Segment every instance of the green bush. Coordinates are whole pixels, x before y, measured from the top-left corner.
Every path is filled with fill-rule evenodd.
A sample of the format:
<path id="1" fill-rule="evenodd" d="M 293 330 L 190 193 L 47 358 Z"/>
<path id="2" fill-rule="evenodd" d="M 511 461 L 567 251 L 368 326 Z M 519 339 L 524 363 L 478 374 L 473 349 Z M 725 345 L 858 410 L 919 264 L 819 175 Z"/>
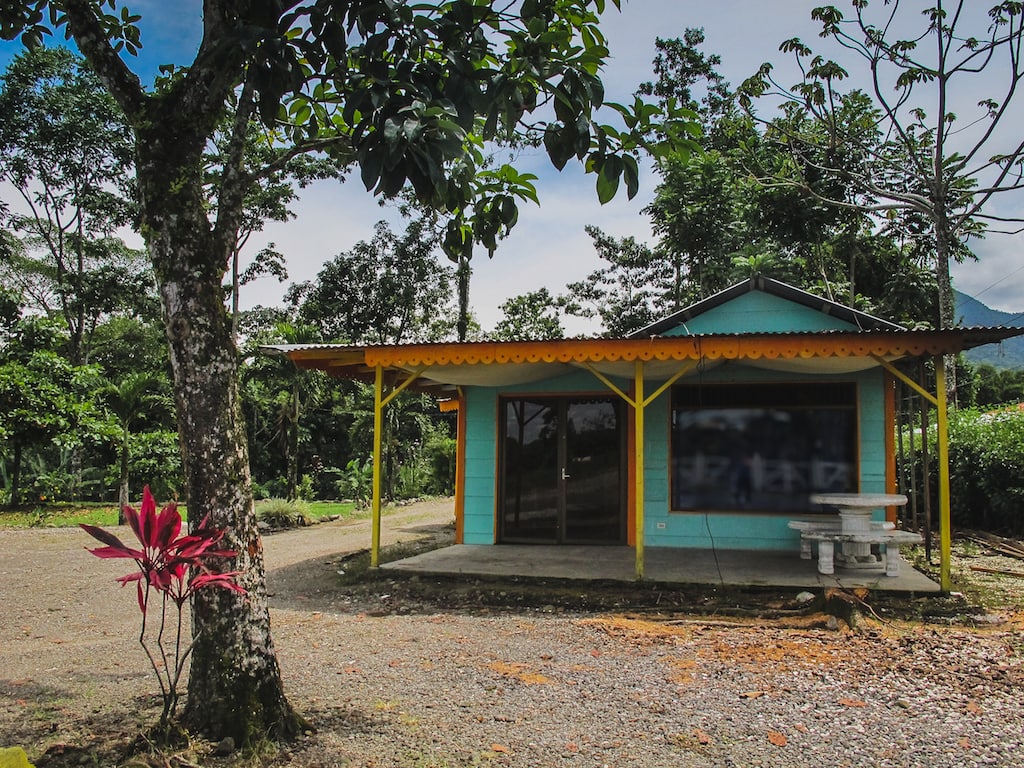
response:
<path id="1" fill-rule="evenodd" d="M 293 502 L 280 498 L 272 498 L 257 502 L 255 508 L 258 519 L 263 521 L 273 528 L 282 529 L 311 525 L 315 522 L 310 514 L 307 506 L 304 502 L 298 501 Z"/>
<path id="2" fill-rule="evenodd" d="M 341 498 L 350 499 L 355 502 L 358 509 L 369 505 L 372 491 L 372 477 L 373 469 L 372 460 L 368 459 L 361 463 L 357 458 L 348 462 L 340 480 L 337 481 L 337 489 Z"/>
<path id="3" fill-rule="evenodd" d="M 131 438 L 129 461 L 130 498 L 135 499 L 141 497 L 143 485 L 149 485 L 155 498 L 169 500 L 177 497 L 184 484 L 179 441 L 177 432 L 162 430 L 137 433 Z M 119 470 L 118 466 L 116 461 L 108 467 L 105 480 L 116 499 Z"/>
<path id="4" fill-rule="evenodd" d="M 343 470 L 336 467 L 321 467 L 315 469 L 312 478 L 313 482 L 314 498 L 317 500 L 332 500 L 338 498 L 338 484 L 344 475 Z"/>
<path id="5" fill-rule="evenodd" d="M 951 413 L 949 423 L 949 454 L 951 515 L 954 527 L 973 528 L 1017 534 L 1024 533 L 1024 411 L 1016 407 L 990 413 L 967 409 Z M 938 499 L 938 453 L 936 445 L 936 431 L 933 427 L 929 435 L 929 480 L 934 499 Z"/>
<path id="6" fill-rule="evenodd" d="M 438 435 L 428 440 L 424 447 L 424 454 L 428 468 L 428 478 L 426 492 L 435 495 L 449 496 L 454 493 L 457 461 L 456 455 L 457 449 L 456 439 L 444 436 Z"/>

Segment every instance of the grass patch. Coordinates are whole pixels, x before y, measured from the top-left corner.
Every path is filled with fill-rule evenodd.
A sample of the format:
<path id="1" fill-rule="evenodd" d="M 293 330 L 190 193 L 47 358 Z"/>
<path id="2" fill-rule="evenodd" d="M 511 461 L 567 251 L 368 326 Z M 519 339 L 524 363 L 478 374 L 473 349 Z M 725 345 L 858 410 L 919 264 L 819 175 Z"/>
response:
<path id="1" fill-rule="evenodd" d="M 349 519 L 357 519 L 370 517 L 370 508 L 357 509 L 355 502 L 345 501 L 310 501 L 305 503 L 306 512 L 311 517 L 316 520 L 337 515 L 342 518 Z"/>
<path id="2" fill-rule="evenodd" d="M 106 527 L 117 525 L 118 513 L 117 504 L 78 502 L 57 502 L 53 503 L 19 507 L 12 509 L 0 508 L 0 527 L 19 528 L 64 527 L 72 527 L 83 523 Z"/>
<path id="3" fill-rule="evenodd" d="M 0 528 L 45 528 L 74 527 L 83 523 L 104 527 L 117 526 L 118 513 L 117 504 L 94 502 L 51 502 L 46 504 L 24 505 L 11 509 L 0 506 Z M 314 522 L 333 516 L 349 519 L 356 519 L 369 516 L 369 509 L 357 510 L 353 502 L 319 501 L 315 502 L 303 502 L 303 512 Z M 177 509 L 182 515 L 183 520 L 187 520 L 187 508 L 180 504 Z M 261 503 L 257 501 L 257 513 Z M 137 509 L 138 501 L 132 505 Z"/>
<path id="4" fill-rule="evenodd" d="M 259 519 L 277 530 L 313 525 L 325 519 L 354 519 L 360 517 L 355 512 L 355 505 L 350 502 L 310 502 L 302 500 L 290 501 L 280 498 L 272 498 L 257 501 L 255 505 L 256 514 Z"/>

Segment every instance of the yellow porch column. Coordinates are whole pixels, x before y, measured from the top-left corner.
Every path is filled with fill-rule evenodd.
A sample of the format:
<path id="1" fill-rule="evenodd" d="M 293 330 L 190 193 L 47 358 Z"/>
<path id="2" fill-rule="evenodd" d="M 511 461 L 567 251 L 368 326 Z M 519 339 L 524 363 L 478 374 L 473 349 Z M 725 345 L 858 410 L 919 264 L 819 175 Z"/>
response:
<path id="1" fill-rule="evenodd" d="M 635 562 L 636 578 L 641 581 L 644 576 L 644 504 L 645 494 L 644 423 L 645 402 L 644 393 L 644 362 L 638 359 L 635 363 L 634 388 L 634 415 L 635 509 Z"/>
<path id="2" fill-rule="evenodd" d="M 952 536 L 948 437 L 948 409 L 946 391 L 946 377 L 943 356 L 936 356 L 934 362 L 936 374 L 937 432 L 940 534 L 940 586 L 945 593 L 952 590 L 951 567 L 951 544 Z"/>
<path id="3" fill-rule="evenodd" d="M 645 494 L 644 475 L 645 463 L 643 434 L 644 430 L 644 410 L 682 377 L 699 365 L 699 360 L 688 361 L 649 396 L 645 396 L 644 377 L 644 362 L 638 358 L 635 362 L 634 373 L 634 396 L 630 397 L 605 375 L 591 366 L 586 366 L 591 373 L 626 402 L 633 409 L 634 443 L 634 510 L 635 558 L 636 578 L 641 581 L 644 576 L 644 503 Z"/>
<path id="4" fill-rule="evenodd" d="M 377 567 L 379 563 L 379 556 L 381 532 L 382 496 L 382 447 L 383 411 L 386 406 L 422 375 L 423 367 L 412 373 L 397 386 L 393 386 L 388 395 L 384 397 L 384 367 L 379 364 L 375 366 L 374 402 L 372 498 L 371 506 L 372 522 L 371 547 L 371 567 Z"/>
<path id="5" fill-rule="evenodd" d="M 382 454 L 383 398 L 383 366 L 377 365 L 375 371 L 374 394 L 374 412 L 372 470 L 372 494 L 371 511 L 372 515 L 371 554 L 370 567 L 377 567 L 379 563 L 379 556 L 381 532 L 382 478 Z"/>
<path id="6" fill-rule="evenodd" d="M 952 537 L 948 436 L 948 408 L 946 392 L 946 378 L 943 357 L 939 355 L 934 358 L 936 373 L 936 392 L 934 396 L 920 384 L 914 381 L 894 366 L 878 357 L 874 358 L 878 363 L 917 392 L 936 408 L 937 420 L 938 485 L 940 540 L 940 587 L 945 593 L 952 590 L 951 569 L 951 545 Z M 927 468 L 925 468 L 925 482 L 927 482 Z"/>

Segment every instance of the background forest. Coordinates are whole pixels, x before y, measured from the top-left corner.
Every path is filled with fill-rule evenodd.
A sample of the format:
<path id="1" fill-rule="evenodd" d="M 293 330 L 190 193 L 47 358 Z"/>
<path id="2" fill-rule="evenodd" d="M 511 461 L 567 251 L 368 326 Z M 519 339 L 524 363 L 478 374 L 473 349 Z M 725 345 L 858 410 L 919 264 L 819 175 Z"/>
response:
<path id="1" fill-rule="evenodd" d="M 802 120 L 801 131 L 817 131 L 809 116 L 788 112 L 770 121 L 757 121 L 716 70 L 719 57 L 702 52 L 703 34 L 690 28 L 678 39 L 659 41 L 652 81 L 638 86 L 639 93 L 692 108 L 703 126 L 702 152 L 669 157 L 660 163 L 658 192 L 647 210 L 658 240 L 653 246 L 587 228 L 602 266 L 579 282 L 511 298 L 502 305 L 503 318 L 493 329 L 480 328 L 470 313 L 470 264 L 448 261 L 442 250 L 446 230 L 434 215 L 406 201 L 402 231 L 381 221 L 370 241 L 357 243 L 325 264 L 314 282 L 287 284 L 287 259 L 302 256 L 265 249 L 246 265 L 239 258 L 247 238 L 267 221 L 292 219 L 291 206 L 304 184 L 341 173 L 328 161 L 299 157 L 263 179 L 249 195 L 224 299 L 234 318 L 253 480 L 256 497 L 365 500 L 369 486 L 373 399 L 370 388 L 295 369 L 288 361 L 259 353 L 261 344 L 329 342 L 367 344 L 464 339 L 546 339 L 563 337 L 566 317 L 590 318 L 601 335 L 619 336 L 753 275 L 764 274 L 908 326 L 941 326 L 934 242 L 919 210 L 872 212 L 868 206 L 831 205 L 827 199 L 856 199 L 859 194 L 847 177 L 809 159 L 801 170 L 806 185 L 767 183 L 765 178 L 791 170 L 793 159 L 778 139 Z M 136 221 L 129 131 L 116 106 L 81 60 L 64 48 L 26 52 L 14 60 L 0 82 L 0 176 L 15 197 L 0 204 L 0 500 L 12 506 L 58 500 L 135 500 L 148 483 L 160 500 L 176 497 L 183 488 L 164 326 L 149 260 L 120 237 Z M 388 499 L 451 493 L 454 485 L 454 423 L 429 397 L 407 394 L 386 411 L 384 489 Z M 956 394 L 960 407 L 986 409 L 1024 399 L 1024 360 L 1011 352 L 975 365 L 961 360 Z M 238 297 L 249 281 L 271 273 L 284 285 L 281 306 L 238 311 Z M 859 144 L 842 147 L 850 167 L 883 150 L 884 136 L 864 130 Z M 875 120 L 866 96 L 853 91 L 840 104 L 848 122 Z M 253 167 L 266 162 L 263 139 L 254 124 L 246 154 Z M 212 190 L 226 150 L 215 142 L 209 149 L 207 172 Z M 983 229 L 980 225 L 958 242 L 955 259 L 972 259 L 965 242 Z M 976 307 L 960 297 L 958 306 L 978 317 Z"/>

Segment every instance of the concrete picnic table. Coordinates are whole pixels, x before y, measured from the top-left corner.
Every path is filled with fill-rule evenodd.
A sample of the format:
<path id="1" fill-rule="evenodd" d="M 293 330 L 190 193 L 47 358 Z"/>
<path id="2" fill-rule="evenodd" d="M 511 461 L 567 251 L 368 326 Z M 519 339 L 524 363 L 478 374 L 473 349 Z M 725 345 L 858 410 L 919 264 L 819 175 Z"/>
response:
<path id="1" fill-rule="evenodd" d="M 810 502 L 838 509 L 838 519 L 814 520 L 794 520 L 789 522 L 789 527 L 801 531 L 801 558 L 810 559 L 812 542 L 818 544 L 818 571 L 823 574 L 833 574 L 836 563 L 846 568 L 875 568 L 884 562 L 886 576 L 898 576 L 901 561 L 898 545 L 905 543 L 919 543 L 921 538 L 919 534 L 895 530 L 893 523 L 872 520 L 873 510 L 889 506 L 901 506 L 907 504 L 907 497 L 901 494 L 867 493 L 823 493 L 810 495 Z M 871 549 L 872 545 L 879 545 L 880 556 L 875 556 Z M 840 552 L 835 551 L 835 543 L 840 543 Z"/>

